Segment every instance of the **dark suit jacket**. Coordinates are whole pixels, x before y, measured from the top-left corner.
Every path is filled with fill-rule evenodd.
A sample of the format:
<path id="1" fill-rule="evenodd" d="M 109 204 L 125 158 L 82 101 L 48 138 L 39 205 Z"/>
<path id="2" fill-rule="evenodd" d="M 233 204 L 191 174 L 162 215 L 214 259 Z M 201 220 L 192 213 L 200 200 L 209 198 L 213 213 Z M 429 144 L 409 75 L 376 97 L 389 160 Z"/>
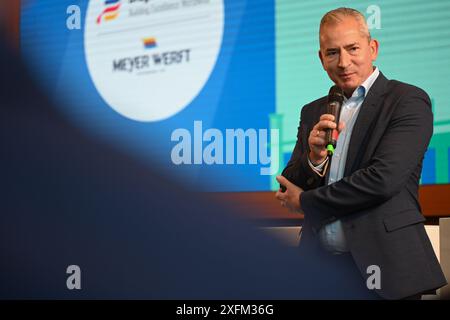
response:
<path id="1" fill-rule="evenodd" d="M 319 99 L 303 107 L 296 145 L 292 156 L 283 173 L 286 178 L 305 190 L 300 197 L 305 216 L 301 244 L 319 248 L 317 232 L 323 225 L 341 218 L 352 255 L 364 278 L 368 278 L 367 267 L 371 265 L 379 265 L 381 272 L 381 289 L 376 292 L 384 298 L 397 299 L 445 286 L 446 281 L 423 225 L 424 220 L 418 200 L 418 190 L 423 158 L 433 132 L 433 118 L 430 99 L 424 91 L 416 87 L 393 80 L 387 80 L 381 72 L 365 98 L 352 132 L 343 179 L 330 185 L 326 184 L 329 171 L 324 178 L 319 177 L 308 165 L 307 156 L 309 152 L 308 137 L 311 129 L 319 120 L 321 114 L 326 113 L 327 96 Z"/>

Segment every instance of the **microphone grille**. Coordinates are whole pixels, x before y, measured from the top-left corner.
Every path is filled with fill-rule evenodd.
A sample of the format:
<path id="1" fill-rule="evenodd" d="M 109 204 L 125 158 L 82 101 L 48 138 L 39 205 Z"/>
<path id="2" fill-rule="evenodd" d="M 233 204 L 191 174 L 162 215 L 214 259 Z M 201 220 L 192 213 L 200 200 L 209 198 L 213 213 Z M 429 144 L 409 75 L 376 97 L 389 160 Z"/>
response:
<path id="1" fill-rule="evenodd" d="M 335 85 L 330 88 L 328 96 L 328 102 L 337 102 L 342 103 L 344 100 L 344 94 L 342 89 L 336 85 Z"/>

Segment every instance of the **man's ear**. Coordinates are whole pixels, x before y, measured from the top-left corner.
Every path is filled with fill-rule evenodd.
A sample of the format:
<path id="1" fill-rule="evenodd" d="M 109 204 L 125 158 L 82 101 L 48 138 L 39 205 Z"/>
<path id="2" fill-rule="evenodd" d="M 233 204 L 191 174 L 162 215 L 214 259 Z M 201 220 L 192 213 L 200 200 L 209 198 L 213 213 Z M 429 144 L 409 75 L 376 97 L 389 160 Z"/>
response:
<path id="1" fill-rule="evenodd" d="M 369 44 L 370 48 L 371 56 L 372 61 L 375 61 L 377 59 L 378 53 L 379 44 L 377 40 L 375 39 L 371 39 Z"/>

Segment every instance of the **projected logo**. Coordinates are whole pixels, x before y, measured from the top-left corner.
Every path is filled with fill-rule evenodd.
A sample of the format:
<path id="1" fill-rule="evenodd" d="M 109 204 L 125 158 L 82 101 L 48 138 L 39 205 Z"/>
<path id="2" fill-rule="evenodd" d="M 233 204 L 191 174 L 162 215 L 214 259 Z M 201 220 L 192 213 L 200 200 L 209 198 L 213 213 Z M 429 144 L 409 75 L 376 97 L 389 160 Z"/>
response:
<path id="1" fill-rule="evenodd" d="M 113 20 L 118 17 L 120 5 L 120 0 L 107 0 L 103 3 L 107 6 L 97 18 L 97 24 L 101 24 L 102 19 L 105 21 Z"/>
<path id="2" fill-rule="evenodd" d="M 147 49 L 151 49 L 156 47 L 157 46 L 156 41 L 156 39 L 154 38 L 147 38 L 143 39 L 144 48 Z"/>
<path id="3" fill-rule="evenodd" d="M 201 91 L 208 79 L 214 67 L 221 47 L 224 24 L 223 0 L 122 0 L 120 11 L 120 18 L 111 23 L 97 23 L 106 20 L 113 11 L 106 11 L 102 2 L 90 0 L 87 11 L 84 42 L 86 60 L 90 75 L 97 90 L 108 105 L 123 116 L 139 121 L 157 121 L 169 118 L 184 109 Z M 110 5 L 116 6 L 121 4 L 106 1 Z M 103 13 L 98 17 L 98 11 Z"/>

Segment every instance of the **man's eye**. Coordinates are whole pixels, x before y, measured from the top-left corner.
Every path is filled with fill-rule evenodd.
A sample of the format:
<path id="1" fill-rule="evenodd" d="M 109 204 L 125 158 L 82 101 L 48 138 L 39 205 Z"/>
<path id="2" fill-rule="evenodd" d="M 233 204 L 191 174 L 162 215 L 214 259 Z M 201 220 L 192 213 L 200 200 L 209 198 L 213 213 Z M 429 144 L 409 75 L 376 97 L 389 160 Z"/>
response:
<path id="1" fill-rule="evenodd" d="M 353 52 L 357 51 L 359 48 L 357 47 L 352 47 L 350 50 Z"/>
<path id="2" fill-rule="evenodd" d="M 329 53 L 328 51 L 327 56 L 332 56 L 336 54 L 338 52 L 332 51 L 330 52 Z"/>

